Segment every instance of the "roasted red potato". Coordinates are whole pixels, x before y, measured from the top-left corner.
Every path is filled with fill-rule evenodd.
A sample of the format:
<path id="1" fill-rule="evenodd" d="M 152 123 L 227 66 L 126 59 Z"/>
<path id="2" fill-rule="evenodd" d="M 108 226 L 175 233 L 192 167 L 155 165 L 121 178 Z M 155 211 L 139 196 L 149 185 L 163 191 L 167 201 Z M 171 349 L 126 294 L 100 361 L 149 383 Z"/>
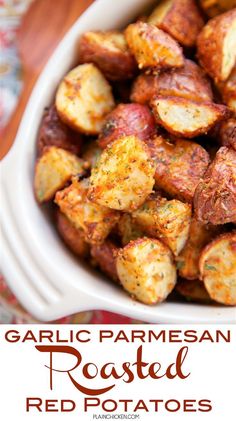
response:
<path id="1" fill-rule="evenodd" d="M 208 17 L 214 17 L 227 11 L 235 7 L 236 7 L 236 0 L 200 0 L 200 4 L 205 13 Z"/>
<path id="2" fill-rule="evenodd" d="M 194 218 L 193 218 L 191 222 L 188 239 L 183 249 L 177 258 L 177 266 L 180 277 L 190 280 L 194 280 L 199 279 L 200 275 L 199 268 L 199 260 L 201 252 L 206 245 L 220 232 L 220 228 L 212 225 L 206 225 L 201 223 Z"/>
<path id="3" fill-rule="evenodd" d="M 194 207 L 197 220 L 204 223 L 210 223 L 215 225 L 232 222 L 236 223 L 236 151 L 231 148 L 221 147 L 218 151 L 215 158 L 209 167 L 196 189 L 194 199 Z"/>
<path id="4" fill-rule="evenodd" d="M 127 136 L 132 135 L 139 137 L 139 139 L 144 140 L 151 138 L 156 132 L 156 124 L 153 116 L 151 112 L 147 106 L 138 104 L 119 104 L 106 118 L 106 120 L 99 137 L 99 146 L 104 149 L 109 144 L 115 140 L 123 136 Z"/>
<path id="5" fill-rule="evenodd" d="M 61 121 L 56 110 L 55 104 L 49 107 L 49 108 L 45 110 L 40 126 L 37 139 L 37 151 L 38 155 L 42 155 L 44 148 L 48 146 L 55 146 L 69 151 L 76 155 L 80 153 L 81 149 L 82 139 L 81 135 L 78 133 L 73 131 Z"/>
<path id="6" fill-rule="evenodd" d="M 182 67 L 184 63 L 184 59 L 182 50 L 178 43 L 169 35 L 165 32 L 152 25 L 140 21 L 128 26 L 125 31 L 126 40 L 132 53 L 135 57 L 138 63 L 139 69 L 165 69 Z"/>
<path id="7" fill-rule="evenodd" d="M 89 254 L 89 246 L 85 239 L 84 234 L 82 230 L 75 227 L 69 220 L 65 215 L 58 210 L 56 214 L 56 226 L 59 233 L 64 242 L 69 248 L 73 253 L 80 257 L 86 258 Z"/>
<path id="8" fill-rule="evenodd" d="M 179 136 L 187 138 L 192 138 L 208 132 L 214 125 L 230 115 L 228 108 L 223 105 L 217 104 L 210 102 L 200 102 L 178 97 L 171 96 L 167 97 L 158 96 L 151 101 L 151 106 L 157 123 L 164 127 L 168 132 L 176 136 Z"/>
<path id="9" fill-rule="evenodd" d="M 147 104 L 155 97 L 160 95 L 163 96 L 174 96 L 181 97 L 195 101 L 213 101 L 213 96 L 210 82 L 200 67 L 193 61 L 185 59 L 183 68 L 175 69 L 157 74 L 143 74 L 139 75 L 132 86 L 131 97 L 131 101 L 143 104 Z"/>
<path id="10" fill-rule="evenodd" d="M 232 147 L 236 152 L 236 119 L 229 119 L 221 123 L 219 134 L 220 143 L 224 146 Z"/>
<path id="11" fill-rule="evenodd" d="M 147 143 L 156 166 L 155 178 L 156 186 L 162 189 L 171 196 L 184 201 L 191 203 L 193 199 L 195 190 L 201 178 L 204 174 L 210 162 L 209 156 L 206 150 L 195 142 L 179 139 L 172 140 L 171 142 L 166 140 L 161 136 L 157 136 L 149 141 Z"/>
<path id="12" fill-rule="evenodd" d="M 227 12 L 209 20 L 202 30 L 198 37 L 197 44 L 197 53 L 199 61 L 202 66 L 211 77 L 217 82 L 226 81 L 235 65 L 236 59 L 236 49 L 235 45 L 236 35 L 236 9 L 233 9 Z"/>
<path id="13" fill-rule="evenodd" d="M 226 305 L 236 305 L 236 231 L 224 234 L 218 237 L 205 247 L 201 255 L 199 265 L 201 277 L 210 296 L 213 300 Z"/>
<path id="14" fill-rule="evenodd" d="M 146 234 L 147 235 L 153 238 L 159 238 L 170 248 L 175 256 L 178 255 L 185 245 L 188 238 L 191 219 L 191 207 L 188 203 L 183 203 L 177 200 L 168 200 L 154 194 L 152 194 L 141 207 L 132 213 L 132 217 Z"/>
<path id="15" fill-rule="evenodd" d="M 123 248 L 119 250 L 116 262 L 117 271 L 120 282 L 126 291 L 134 298 L 146 304 L 155 304 L 164 301 L 173 289 L 176 282 L 176 271 L 171 252 L 167 246 L 157 239 L 143 238 L 132 241 Z"/>
<path id="16" fill-rule="evenodd" d="M 94 65 L 90 63 L 77 66 L 67 74 L 59 85 L 56 95 L 56 109 L 61 119 L 73 129 L 86 134 L 97 135 L 100 131 L 104 123 L 105 116 L 113 109 L 115 105 L 111 89 L 111 87 L 99 69 Z"/>
<path id="17" fill-rule="evenodd" d="M 195 45 L 197 37 L 199 33 L 204 25 L 204 21 L 195 1 L 193 0 L 162 0 L 156 7 L 148 19 L 148 23 L 152 24 L 156 26 L 169 34 L 181 44 L 186 47 L 192 47 Z"/>
<path id="18" fill-rule="evenodd" d="M 85 179 L 79 182 L 74 178 L 71 185 L 63 190 L 56 193 L 55 202 L 59 207 L 62 213 L 65 214 L 76 228 L 83 230 L 86 241 L 91 244 L 99 244 L 103 243 L 105 239 L 113 228 L 117 223 L 120 217 L 119 213 L 110 209 L 90 202 L 87 197 L 89 180 Z"/>
<path id="19" fill-rule="evenodd" d="M 77 156 L 66 150 L 55 146 L 44 147 L 43 153 L 37 160 L 35 166 L 34 187 L 36 199 L 40 203 L 46 202 L 52 199 L 57 191 L 63 188 L 68 181 L 74 176 L 77 175 L 82 176 L 85 171 L 83 166 L 84 162 L 79 158 Z"/>
<path id="20" fill-rule="evenodd" d="M 188 301 L 198 302 L 203 303 L 209 303 L 212 301 L 203 283 L 198 280 L 188 280 L 182 279 L 177 282 L 175 290 Z"/>
<path id="21" fill-rule="evenodd" d="M 99 31 L 89 32 L 82 35 L 79 44 L 79 59 L 80 63 L 93 63 L 100 69 L 107 79 L 113 81 L 130 79 L 134 76 L 137 70 L 137 64 L 129 49 L 123 33 L 118 31 L 109 31 L 105 32 Z"/>
<path id="22" fill-rule="evenodd" d="M 229 107 L 236 117 L 236 64 L 235 66 L 231 73 L 229 77 L 225 82 L 219 83 L 217 85 L 218 88 L 221 93 L 224 103 Z"/>
<path id="23" fill-rule="evenodd" d="M 124 246 L 128 244 L 131 240 L 136 240 L 136 239 L 144 237 L 145 235 L 144 233 L 138 225 L 134 218 L 132 218 L 132 215 L 127 213 L 123 213 L 121 216 L 117 226 L 118 233 L 120 237 L 122 245 Z"/>
<path id="24" fill-rule="evenodd" d="M 90 188 L 88 194 L 89 199 L 94 203 L 114 209 L 131 212 L 142 204 L 151 192 L 154 184 L 154 178 L 155 168 L 147 145 L 137 137 L 133 136 L 127 136 L 116 140 L 104 149 L 97 166 L 93 168 L 90 180 Z"/>
<path id="25" fill-rule="evenodd" d="M 105 242 L 101 244 L 93 245 L 91 247 L 91 255 L 93 258 L 95 262 L 99 267 L 103 273 L 104 273 L 111 279 L 117 282 L 119 282 L 117 273 L 116 264 L 116 256 L 119 250 L 117 246 L 110 240 L 105 240 Z"/>

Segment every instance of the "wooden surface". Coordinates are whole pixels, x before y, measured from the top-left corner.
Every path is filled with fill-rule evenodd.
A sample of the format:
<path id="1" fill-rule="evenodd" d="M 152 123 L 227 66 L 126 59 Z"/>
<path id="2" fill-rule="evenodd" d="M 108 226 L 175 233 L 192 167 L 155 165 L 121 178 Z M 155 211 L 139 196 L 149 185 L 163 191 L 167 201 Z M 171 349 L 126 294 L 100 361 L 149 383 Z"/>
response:
<path id="1" fill-rule="evenodd" d="M 23 89 L 17 106 L 13 114 L 0 139 L 0 159 L 2 159 L 8 151 L 14 141 L 21 118 L 33 87 L 41 71 L 58 43 L 65 33 L 86 8 L 91 4 L 93 0 L 35 0 L 30 7 L 23 19 L 19 30 L 17 42 L 20 55 L 22 61 L 23 73 Z"/>

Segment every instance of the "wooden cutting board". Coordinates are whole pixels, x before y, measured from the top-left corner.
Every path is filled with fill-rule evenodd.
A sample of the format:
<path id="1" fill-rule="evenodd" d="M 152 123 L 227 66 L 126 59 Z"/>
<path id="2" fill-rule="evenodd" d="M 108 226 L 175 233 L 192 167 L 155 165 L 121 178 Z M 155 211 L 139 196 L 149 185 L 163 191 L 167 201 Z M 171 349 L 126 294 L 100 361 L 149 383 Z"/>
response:
<path id="1" fill-rule="evenodd" d="M 16 108 L 0 139 L 0 159 L 3 158 L 10 148 L 14 141 L 21 118 L 33 87 L 44 66 L 58 43 L 69 28 L 83 12 L 94 0 L 34 0 L 32 4 L 22 20 L 17 39 L 17 44 L 22 63 L 23 73 L 23 89 Z"/>

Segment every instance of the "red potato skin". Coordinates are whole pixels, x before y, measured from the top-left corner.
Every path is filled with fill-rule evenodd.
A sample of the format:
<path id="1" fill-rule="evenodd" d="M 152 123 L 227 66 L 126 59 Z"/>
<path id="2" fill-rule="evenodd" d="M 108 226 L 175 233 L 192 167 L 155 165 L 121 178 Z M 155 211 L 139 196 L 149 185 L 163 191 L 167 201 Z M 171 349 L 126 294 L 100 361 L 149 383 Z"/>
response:
<path id="1" fill-rule="evenodd" d="M 91 250 L 91 255 L 94 259 L 96 264 L 100 267 L 101 271 L 103 272 L 110 278 L 114 281 L 119 283 L 119 281 L 116 266 L 116 256 L 118 252 L 119 248 L 110 240 L 106 240 L 103 244 L 99 245 L 92 245 Z"/>
<path id="2" fill-rule="evenodd" d="M 138 104 L 134 104 L 119 104 L 107 117 L 98 140 L 99 146 L 103 149 L 107 147 L 107 145 L 119 138 L 125 136 L 133 135 L 144 141 L 152 137 L 156 132 L 156 126 L 154 118 L 151 112 L 147 106 Z"/>
<path id="3" fill-rule="evenodd" d="M 88 257 L 89 253 L 89 246 L 85 241 L 82 231 L 74 227 L 73 225 L 68 219 L 65 215 L 58 210 L 56 214 L 56 223 L 57 229 L 60 235 L 64 242 L 73 253 L 78 256 L 84 258 Z"/>
<path id="4" fill-rule="evenodd" d="M 236 152 L 236 119 L 230 119 L 222 123 L 219 132 L 219 137 L 221 145 L 223 146 L 232 147 Z"/>
<path id="5" fill-rule="evenodd" d="M 87 34 L 83 34 L 80 40 L 79 47 L 79 59 L 81 64 L 86 63 L 94 63 L 102 72 L 107 79 L 111 81 L 118 81 L 133 78 L 137 71 L 137 64 L 133 56 L 127 48 L 127 51 L 112 51 L 106 48 L 103 44 L 101 45 L 90 40 Z"/>
<path id="6" fill-rule="evenodd" d="M 37 150 L 38 156 L 41 156 L 45 147 L 51 146 L 55 146 L 69 151 L 77 155 L 80 153 L 82 144 L 82 139 L 81 135 L 76 132 L 72 130 L 62 122 L 57 113 L 55 105 L 51 105 L 48 109 L 45 110 L 39 130 L 37 140 Z"/>
<path id="7" fill-rule="evenodd" d="M 202 181 L 199 184 L 196 189 L 194 197 L 194 209 L 196 218 L 201 222 L 216 225 L 223 224 L 231 222 L 236 223 L 236 151 L 231 148 L 221 147 L 218 151 L 214 160 L 209 167 L 204 176 Z"/>
<path id="8" fill-rule="evenodd" d="M 161 136 L 157 136 L 147 142 L 153 159 L 156 164 L 156 171 L 155 176 L 156 186 L 163 190 L 171 196 L 185 202 L 192 203 L 195 190 L 201 178 L 204 174 L 210 162 L 209 155 L 205 149 L 196 143 L 182 139 L 176 139 L 170 142 L 166 140 Z"/>

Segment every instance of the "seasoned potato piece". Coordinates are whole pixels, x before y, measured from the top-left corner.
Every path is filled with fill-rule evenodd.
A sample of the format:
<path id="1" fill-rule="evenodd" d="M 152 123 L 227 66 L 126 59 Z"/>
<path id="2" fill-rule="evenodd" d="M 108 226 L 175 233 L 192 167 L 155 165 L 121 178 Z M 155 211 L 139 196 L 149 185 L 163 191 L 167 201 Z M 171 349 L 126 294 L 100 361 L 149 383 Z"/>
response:
<path id="1" fill-rule="evenodd" d="M 78 66 L 69 72 L 64 78 L 59 86 L 56 96 L 56 105 L 57 111 L 61 119 L 67 124 L 76 130 L 88 134 L 93 134 L 95 135 L 99 133 L 104 122 L 104 119 L 107 113 L 113 109 L 115 105 L 110 86 L 99 69 L 98 69 L 92 64 L 84 64 Z"/>
<path id="2" fill-rule="evenodd" d="M 191 207 L 189 204 L 183 203 L 177 200 L 168 200 L 164 198 L 158 197 L 154 194 L 138 209 L 131 215 L 145 233 L 149 236 L 156 238 L 161 238 L 164 243 L 171 249 L 174 255 L 178 255 L 185 245 L 188 237 L 191 219 Z"/>
<path id="3" fill-rule="evenodd" d="M 217 86 L 222 95 L 223 100 L 224 102 L 231 110 L 235 115 L 236 117 L 236 66 L 235 66 L 228 79 L 224 82 L 218 83 Z M 236 40 L 235 43 L 236 45 Z"/>
<path id="4" fill-rule="evenodd" d="M 236 0 L 200 0 L 200 4 L 202 8 L 207 15 L 209 17 L 213 17 L 223 13 L 235 7 L 236 7 Z"/>
<path id="5" fill-rule="evenodd" d="M 156 239 L 143 238 L 131 242 L 122 249 L 119 250 L 116 261 L 116 265 L 119 279 L 125 290 L 129 292 L 132 296 L 134 298 L 146 304 L 153 304 L 164 301 L 173 289 L 176 282 L 176 269 L 172 259 L 172 255 L 169 249 L 163 243 Z"/>
<path id="6" fill-rule="evenodd" d="M 220 141 L 223 146 L 233 147 L 232 148 L 236 151 L 236 119 L 229 119 L 224 122 L 223 121 L 220 128 L 219 135 Z"/>
<path id="7" fill-rule="evenodd" d="M 128 244 L 131 240 L 136 240 L 136 239 L 144 237 L 144 234 L 140 227 L 138 226 L 136 222 L 132 217 L 133 216 L 127 213 L 124 213 L 121 217 L 118 223 L 118 232 L 121 238 L 122 245 L 124 246 Z"/>
<path id="8" fill-rule="evenodd" d="M 75 227 L 83 230 L 86 241 L 92 244 L 98 244 L 103 242 L 119 219 L 119 213 L 110 209 L 90 202 L 87 198 L 89 180 L 85 179 L 79 182 L 74 178 L 70 186 L 61 191 L 57 192 L 55 199 L 55 203 L 60 207 L 61 212 L 65 214 Z"/>
<path id="9" fill-rule="evenodd" d="M 105 148 L 108 144 L 121 137 L 124 136 L 134 135 L 145 141 L 147 139 L 153 136 L 156 132 L 156 126 L 154 118 L 151 112 L 147 106 L 138 104 L 119 104 L 107 117 L 99 138 L 99 144 L 101 148 Z"/>
<path id="10" fill-rule="evenodd" d="M 229 76 L 236 62 L 236 50 L 235 46 L 236 32 L 236 8 L 209 20 L 199 35 L 197 42 L 197 52 L 200 63 L 211 77 L 217 81 L 225 81 Z"/>
<path id="11" fill-rule="evenodd" d="M 209 243 L 216 234 L 220 232 L 219 228 L 215 226 L 202 224 L 194 218 L 193 218 L 191 222 L 188 240 L 184 248 L 179 255 L 177 259 L 177 267 L 179 270 L 179 275 L 184 278 L 190 280 L 194 280 L 199 279 L 200 274 L 199 271 L 199 260 L 202 249 Z"/>
<path id="12" fill-rule="evenodd" d="M 105 273 L 108 277 L 117 282 L 119 282 L 117 273 L 116 264 L 116 256 L 118 252 L 118 248 L 112 241 L 108 240 L 107 239 L 104 243 L 91 246 L 91 254 L 95 261 L 98 266 L 100 267 L 101 271 Z"/>
<path id="13" fill-rule="evenodd" d="M 192 138 L 206 133 L 218 122 L 230 115 L 228 108 L 223 105 L 215 104 L 211 102 L 200 103 L 197 101 L 193 101 L 188 99 L 175 97 L 163 97 L 159 96 L 151 101 L 151 105 L 158 124 L 162 125 L 169 132 L 177 136 L 182 136 L 186 138 Z"/>
<path id="14" fill-rule="evenodd" d="M 206 150 L 196 143 L 194 142 L 180 139 L 176 139 L 171 142 L 166 140 L 161 136 L 156 136 L 156 137 L 147 142 L 153 159 L 156 164 L 156 168 L 155 177 L 156 185 L 165 191 L 170 195 L 184 201 L 192 202 L 194 195 L 195 189 L 206 170 L 210 162 L 209 156 Z"/>
<path id="15" fill-rule="evenodd" d="M 82 230 L 75 227 L 64 214 L 59 211 L 58 211 L 56 215 L 56 225 L 59 233 L 66 245 L 77 255 L 84 258 L 88 256 L 89 254 L 89 247 L 88 243 L 86 243 L 84 234 Z"/>
<path id="16" fill-rule="evenodd" d="M 188 280 L 182 279 L 177 282 L 175 290 L 189 301 L 206 303 L 210 303 L 211 299 L 203 283 L 198 280 Z"/>
<path id="17" fill-rule="evenodd" d="M 36 161 L 35 169 L 34 184 L 35 193 L 37 201 L 40 203 L 48 201 L 54 197 L 55 193 L 63 187 L 70 180 L 73 175 L 82 175 L 84 172 L 83 165 L 83 161 L 69 151 L 53 146 L 51 146 L 44 149 L 43 155 Z"/>
<path id="18" fill-rule="evenodd" d="M 77 155 L 80 153 L 81 149 L 82 138 L 80 134 L 73 131 L 62 122 L 59 117 L 54 104 L 45 110 L 40 126 L 37 139 L 37 149 L 38 155 L 42 155 L 44 148 L 48 146 L 55 146 L 69 151 Z"/>
<path id="19" fill-rule="evenodd" d="M 88 32 L 82 35 L 79 44 L 79 55 L 80 63 L 94 63 L 103 73 L 108 80 L 122 80 L 132 78 L 136 72 L 137 64 L 134 58 L 130 52 L 125 38 L 123 33 L 118 31 L 109 31 L 105 32 L 100 31 Z"/>
<path id="20" fill-rule="evenodd" d="M 138 76 L 133 85 L 130 100 L 141 104 L 149 103 L 153 97 L 160 95 L 163 96 L 175 96 L 197 101 L 212 101 L 213 97 L 210 83 L 201 68 L 194 62 L 186 59 L 182 68 L 167 71 L 156 75 L 152 74 L 142 74 Z"/>
<path id="21" fill-rule="evenodd" d="M 92 168 L 96 166 L 97 163 L 100 158 L 102 151 L 102 150 L 99 146 L 97 141 L 93 140 L 92 140 L 88 142 L 87 141 L 83 149 L 82 158 L 87 164 L 88 168 Z"/>
<path id="22" fill-rule="evenodd" d="M 125 31 L 125 35 L 130 49 L 137 61 L 140 69 L 145 68 L 164 69 L 181 67 L 184 63 L 184 59 L 182 50 L 178 43 L 166 33 L 152 25 L 140 21 L 133 24 L 130 24 Z"/>
<path id="23" fill-rule="evenodd" d="M 137 137 L 133 136 L 127 136 L 116 140 L 104 150 L 97 166 L 92 171 L 88 196 L 91 201 L 110 208 L 120 210 L 131 211 L 140 206 L 151 192 L 154 184 L 154 178 L 155 168 L 150 156 L 147 145 Z"/>
<path id="24" fill-rule="evenodd" d="M 198 221 L 205 223 L 210 223 L 215 225 L 219 224 L 223 224 L 231 222 L 236 222 L 236 151 L 230 148 L 225 147 L 221 147 L 218 151 L 215 158 L 204 175 L 203 180 L 198 185 L 195 192 L 194 203 L 195 214 Z"/>
<path id="25" fill-rule="evenodd" d="M 168 33 L 174 38 L 182 45 L 187 47 L 191 47 L 195 45 L 197 37 L 204 24 L 204 22 L 200 12 L 194 0 L 164 0 L 159 3 L 152 13 L 147 22 L 153 24 Z"/>
<path id="26" fill-rule="evenodd" d="M 228 305 L 236 305 L 236 231 L 221 235 L 214 240 L 204 248 L 201 255 L 199 264 L 201 276 L 201 278 L 204 282 L 206 288 L 211 298 L 216 301 Z"/>

